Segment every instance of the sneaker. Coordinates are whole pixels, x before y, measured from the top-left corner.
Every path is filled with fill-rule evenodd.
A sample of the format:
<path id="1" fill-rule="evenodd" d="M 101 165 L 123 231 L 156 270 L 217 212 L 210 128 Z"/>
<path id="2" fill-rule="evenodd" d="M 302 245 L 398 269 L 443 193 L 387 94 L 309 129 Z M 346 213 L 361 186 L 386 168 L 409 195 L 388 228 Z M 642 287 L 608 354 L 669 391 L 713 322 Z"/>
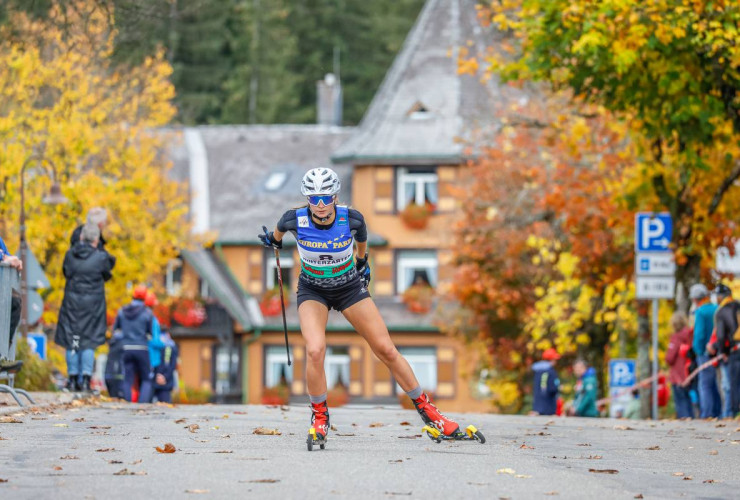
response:
<path id="1" fill-rule="evenodd" d="M 0 359 L 0 372 L 6 371 L 7 372 L 14 373 L 20 370 L 23 364 L 22 360 L 13 361 L 5 359 Z"/>
<path id="2" fill-rule="evenodd" d="M 91 391 L 92 393 L 91 384 L 91 376 L 89 375 L 83 375 L 82 380 L 82 388 L 81 386 L 82 391 L 90 393 Z"/>
<path id="3" fill-rule="evenodd" d="M 425 392 L 417 399 L 413 400 L 415 406 L 425 424 L 432 426 L 447 436 L 451 436 L 460 433 L 459 425 L 455 422 L 443 415 L 431 401 Z"/>
<path id="4" fill-rule="evenodd" d="M 315 430 L 317 439 L 324 440 L 328 434 L 330 426 L 328 407 L 326 401 L 316 404 L 310 403 L 312 413 L 311 422 L 311 427 Z"/>

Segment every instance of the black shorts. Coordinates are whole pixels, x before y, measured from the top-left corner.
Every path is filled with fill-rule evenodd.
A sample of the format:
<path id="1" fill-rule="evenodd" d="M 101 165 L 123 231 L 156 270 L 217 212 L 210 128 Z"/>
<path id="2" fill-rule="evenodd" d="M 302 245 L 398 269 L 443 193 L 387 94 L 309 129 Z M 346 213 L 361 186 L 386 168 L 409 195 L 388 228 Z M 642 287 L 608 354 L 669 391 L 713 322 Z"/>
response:
<path id="1" fill-rule="evenodd" d="M 304 301 L 311 300 L 317 301 L 324 304 L 329 310 L 334 309 L 341 312 L 360 301 L 371 296 L 358 274 L 357 278 L 339 287 L 328 289 L 324 289 L 309 285 L 300 280 L 298 284 L 297 299 L 298 308 Z"/>

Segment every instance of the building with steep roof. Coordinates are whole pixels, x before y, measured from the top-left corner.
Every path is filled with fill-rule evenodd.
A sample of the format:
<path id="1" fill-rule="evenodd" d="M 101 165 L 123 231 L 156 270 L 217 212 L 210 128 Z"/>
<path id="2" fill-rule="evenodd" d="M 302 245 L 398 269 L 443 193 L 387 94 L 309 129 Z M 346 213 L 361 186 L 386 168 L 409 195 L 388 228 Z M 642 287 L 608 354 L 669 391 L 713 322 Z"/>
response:
<path id="1" fill-rule="evenodd" d="M 452 227 L 457 218 L 457 203 L 452 191 L 476 143 L 493 136 L 498 129 L 497 110 L 511 95 L 493 79 L 482 83 L 474 76 L 457 74 L 458 51 L 471 45 L 481 50 L 494 34 L 478 25 L 474 0 L 428 0 L 357 129 L 320 125 L 239 126 L 186 128 L 183 142 L 172 151 L 177 176 L 190 180 L 193 224 L 201 231 L 215 231 L 218 235 L 212 248 L 184 252 L 183 287 L 195 291 L 199 281 L 229 311 L 233 334 L 222 337 L 197 337 L 197 331 L 176 331 L 180 343 L 189 342 L 192 348 L 182 348 L 185 382 L 224 388 L 224 394 L 239 394 L 245 402 L 258 403 L 278 394 L 274 388 L 284 383 L 293 398 L 305 398 L 305 351 L 292 292 L 286 312 L 293 366 L 287 367 L 280 307 L 264 299 L 275 285 L 275 260 L 271 250 L 264 249 L 256 237 L 263 224 L 271 229 L 285 210 L 305 203 L 299 192 L 300 177 L 307 169 L 323 165 L 336 169 L 343 183 L 340 202 L 350 204 L 364 214 L 370 232 L 371 292 L 399 350 L 408 359 L 424 388 L 435 394 L 443 409 L 462 411 L 489 409 L 486 388 L 475 378 L 476 358 L 458 339 L 447 337 L 438 329 L 439 314 L 428 292 L 452 280 L 454 270 L 451 261 Z M 327 378 L 330 386 L 343 387 L 352 402 L 404 401 L 405 396 L 380 361 L 341 315 L 332 311 L 327 328 Z M 297 253 L 290 235 L 280 255 L 286 289 L 294 291 L 299 270 Z"/>

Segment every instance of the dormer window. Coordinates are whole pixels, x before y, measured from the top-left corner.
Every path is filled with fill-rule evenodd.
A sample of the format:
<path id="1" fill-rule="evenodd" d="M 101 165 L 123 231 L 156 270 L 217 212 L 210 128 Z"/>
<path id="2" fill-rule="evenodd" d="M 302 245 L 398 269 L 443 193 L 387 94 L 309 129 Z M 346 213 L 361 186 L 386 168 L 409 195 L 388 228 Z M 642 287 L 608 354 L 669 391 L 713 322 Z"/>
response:
<path id="1" fill-rule="evenodd" d="M 265 182 L 264 187 L 266 191 L 275 191 L 281 188 L 284 184 L 287 178 L 287 172 L 272 172 Z"/>
<path id="2" fill-rule="evenodd" d="M 407 114 L 408 117 L 413 120 L 422 120 L 430 118 L 431 114 L 427 107 L 421 102 L 417 101 L 410 109 Z"/>

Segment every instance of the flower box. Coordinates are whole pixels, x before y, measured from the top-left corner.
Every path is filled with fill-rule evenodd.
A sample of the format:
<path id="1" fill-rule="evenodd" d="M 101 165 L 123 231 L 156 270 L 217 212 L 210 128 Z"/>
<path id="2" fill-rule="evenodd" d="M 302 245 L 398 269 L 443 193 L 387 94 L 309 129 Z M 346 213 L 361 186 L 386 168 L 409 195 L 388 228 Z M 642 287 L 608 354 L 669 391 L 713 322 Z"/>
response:
<path id="1" fill-rule="evenodd" d="M 410 203 L 399 213 L 402 221 L 408 228 L 420 230 L 426 228 L 430 217 L 433 211 L 433 207 L 427 203 L 421 205 L 413 203 Z"/>

